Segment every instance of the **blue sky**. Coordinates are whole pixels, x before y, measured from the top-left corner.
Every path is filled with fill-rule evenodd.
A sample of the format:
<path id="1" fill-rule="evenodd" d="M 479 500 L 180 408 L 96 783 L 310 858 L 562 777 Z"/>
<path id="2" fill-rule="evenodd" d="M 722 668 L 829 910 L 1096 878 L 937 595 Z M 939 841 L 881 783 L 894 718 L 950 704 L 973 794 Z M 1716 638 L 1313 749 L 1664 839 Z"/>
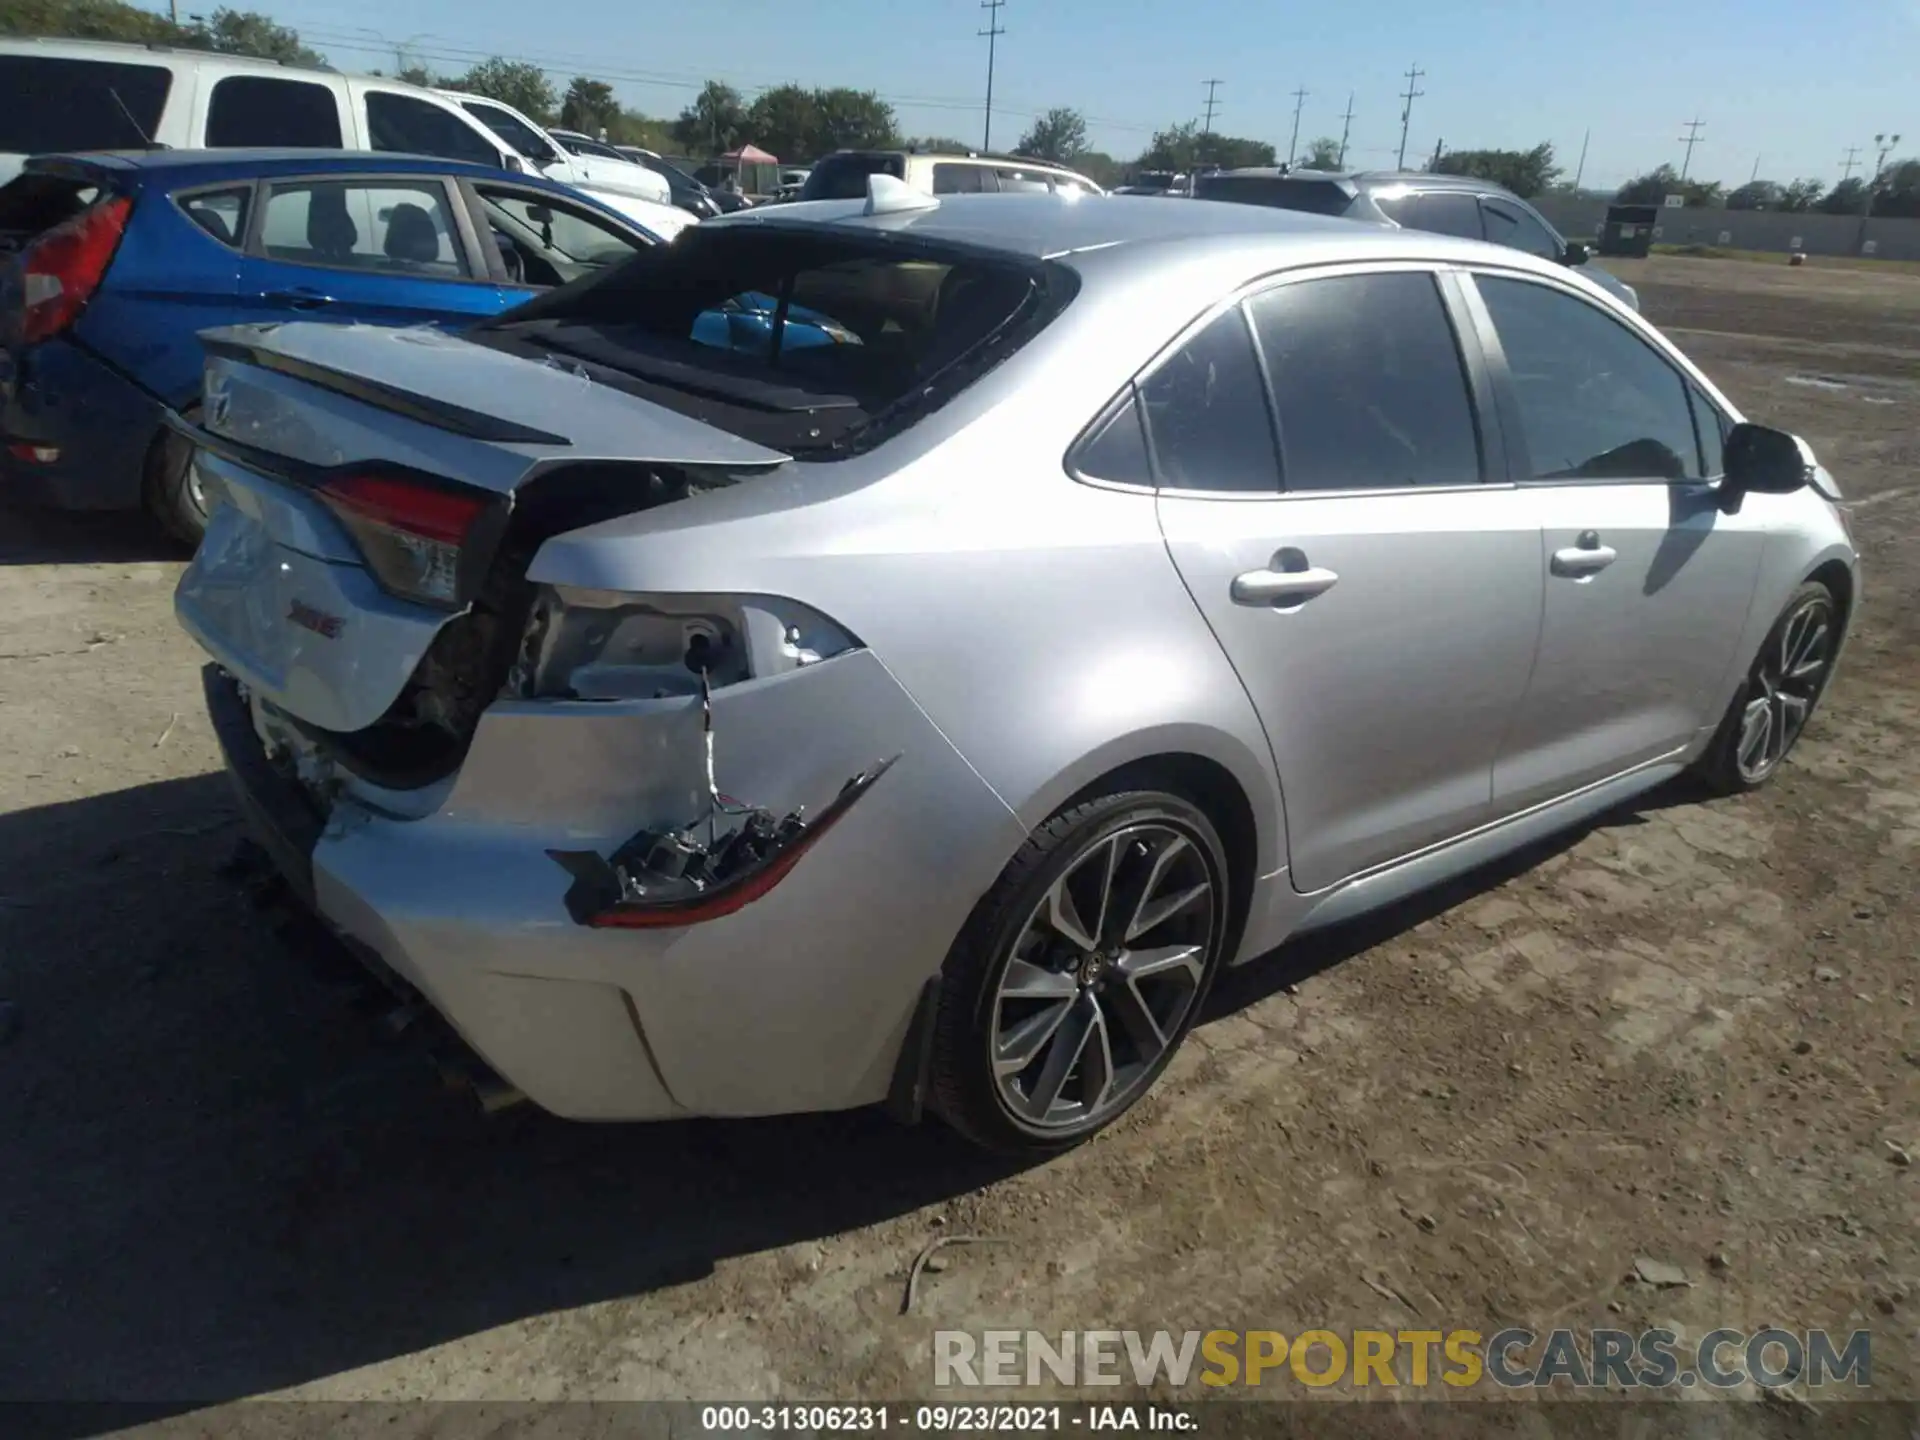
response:
<path id="1" fill-rule="evenodd" d="M 1159 126 L 1200 117 L 1209 77 L 1219 79 L 1216 129 L 1288 145 L 1296 87 L 1307 88 L 1300 139 L 1338 134 L 1350 90 L 1355 98 L 1350 162 L 1391 166 L 1399 140 L 1404 70 L 1421 66 L 1408 146 L 1409 160 L 1435 148 L 1524 147 L 1550 139 L 1571 176 L 1591 130 L 1583 184 L 1612 185 L 1663 162 L 1681 163 L 1683 122 L 1703 120 L 1691 174 L 1738 184 L 1759 164 L 1762 177 L 1837 179 L 1849 145 L 1869 158 L 1875 132 L 1905 132 L 1901 153 L 1920 153 L 1920 0 L 1632 0 L 1437 4 L 1392 0 L 1287 8 L 1249 0 L 1006 0 L 995 81 L 994 145 L 1010 147 L 1036 110 L 1068 104 L 1088 115 L 1093 143 L 1122 157 L 1137 153 Z M 542 5 L 516 0 L 294 0 L 260 5 L 346 69 L 390 68 L 397 43 L 443 72 L 493 52 L 612 81 L 625 102 L 655 114 L 675 115 L 709 75 L 746 91 L 787 81 L 875 89 L 894 104 L 906 131 L 979 141 L 987 55 L 978 0 L 665 0 L 572 0 Z"/>

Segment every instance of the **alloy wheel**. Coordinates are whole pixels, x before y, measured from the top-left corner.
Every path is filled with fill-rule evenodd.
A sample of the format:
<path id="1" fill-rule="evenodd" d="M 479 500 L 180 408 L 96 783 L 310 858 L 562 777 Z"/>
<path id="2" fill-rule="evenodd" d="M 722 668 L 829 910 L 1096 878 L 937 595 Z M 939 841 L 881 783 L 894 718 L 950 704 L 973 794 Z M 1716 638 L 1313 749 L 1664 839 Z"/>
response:
<path id="1" fill-rule="evenodd" d="M 1050 885 L 1016 937 L 995 994 L 990 1035 L 992 1070 L 1001 1103 L 1023 1126 L 1044 1130 L 1090 1127 L 1126 1108 L 1146 1088 L 1183 1032 L 1203 985 L 1220 925 L 1217 876 L 1203 846 L 1175 822 L 1155 820 L 1136 823 L 1099 837 L 1079 853 Z"/>
<path id="2" fill-rule="evenodd" d="M 1809 597 L 1782 619 L 1773 642 L 1761 653 L 1751 676 L 1735 752 L 1735 762 L 1742 780 L 1755 785 L 1776 769 L 1802 731 L 1829 675 L 1837 636 L 1834 611 L 1829 600 L 1817 594 Z"/>

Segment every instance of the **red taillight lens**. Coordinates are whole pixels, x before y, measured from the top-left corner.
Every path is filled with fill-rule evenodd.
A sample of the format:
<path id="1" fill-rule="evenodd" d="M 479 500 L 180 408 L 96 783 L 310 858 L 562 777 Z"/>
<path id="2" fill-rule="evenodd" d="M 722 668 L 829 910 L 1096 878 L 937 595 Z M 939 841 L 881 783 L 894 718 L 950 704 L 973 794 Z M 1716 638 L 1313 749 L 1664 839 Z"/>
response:
<path id="1" fill-rule="evenodd" d="M 27 344 L 43 340 L 65 331 L 77 318 L 102 281 L 124 232 L 133 202 L 123 197 L 99 202 L 84 213 L 47 232 L 27 249 L 22 258 L 24 296 L 23 339 Z"/>
<path id="2" fill-rule="evenodd" d="M 391 477 L 360 475 L 329 481 L 319 493 L 355 537 L 372 572 L 385 589 L 404 598 L 448 608 L 458 605 L 461 550 L 489 503 L 485 498 Z"/>

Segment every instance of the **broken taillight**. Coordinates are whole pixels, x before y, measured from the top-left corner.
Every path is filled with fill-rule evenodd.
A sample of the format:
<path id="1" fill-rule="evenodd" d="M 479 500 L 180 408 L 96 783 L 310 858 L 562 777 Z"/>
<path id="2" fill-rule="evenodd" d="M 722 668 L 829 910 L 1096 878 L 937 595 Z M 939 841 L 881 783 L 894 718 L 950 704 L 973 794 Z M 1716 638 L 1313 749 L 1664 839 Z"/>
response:
<path id="1" fill-rule="evenodd" d="M 456 608 L 460 598 L 459 572 L 463 548 L 492 501 L 486 496 L 395 477 L 363 474 L 329 480 L 318 492 L 356 540 L 370 571 L 384 588 L 399 597 L 443 608 Z"/>
<path id="2" fill-rule="evenodd" d="M 122 237 L 133 203 L 127 198 L 117 197 L 100 202 L 76 217 L 46 232 L 28 247 L 21 259 L 24 302 L 22 341 L 29 344 L 56 336 L 72 325 L 102 282 Z"/>

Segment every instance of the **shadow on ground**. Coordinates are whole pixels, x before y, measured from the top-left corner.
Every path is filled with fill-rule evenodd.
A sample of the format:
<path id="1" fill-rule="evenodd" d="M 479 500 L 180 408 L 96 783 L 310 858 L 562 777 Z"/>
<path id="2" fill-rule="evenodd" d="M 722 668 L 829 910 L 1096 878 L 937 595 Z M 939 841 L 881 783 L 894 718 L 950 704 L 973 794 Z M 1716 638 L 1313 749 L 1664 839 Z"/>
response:
<path id="1" fill-rule="evenodd" d="M 165 536 L 149 518 L 140 512 L 64 512 L 0 504 L 0 565 L 115 563 L 189 559 L 189 548 Z"/>
<path id="2" fill-rule="evenodd" d="M 0 1049 L 8 1099 L 0 1113 L 0 1331 L 0 1399 L 154 1401 L 173 1411 L 299 1384 L 553 1310 L 639 1294 L 702 1278 L 725 1258 L 843 1232 L 980 1188 L 1016 1167 L 972 1152 L 937 1124 L 906 1131 L 875 1114 L 627 1127 L 566 1124 L 525 1107 L 488 1120 L 443 1087 L 410 1047 L 382 1039 L 347 991 L 308 972 L 220 868 L 239 834 L 224 776 L 204 775 L 0 816 Z M 1369 921 L 1307 940 L 1232 975 L 1216 993 L 1215 1011 L 1244 1007 L 1279 986 L 1328 967 L 1539 860 L 1537 851 Z M 113 1428 L 74 1409 L 68 1434 Z"/>

